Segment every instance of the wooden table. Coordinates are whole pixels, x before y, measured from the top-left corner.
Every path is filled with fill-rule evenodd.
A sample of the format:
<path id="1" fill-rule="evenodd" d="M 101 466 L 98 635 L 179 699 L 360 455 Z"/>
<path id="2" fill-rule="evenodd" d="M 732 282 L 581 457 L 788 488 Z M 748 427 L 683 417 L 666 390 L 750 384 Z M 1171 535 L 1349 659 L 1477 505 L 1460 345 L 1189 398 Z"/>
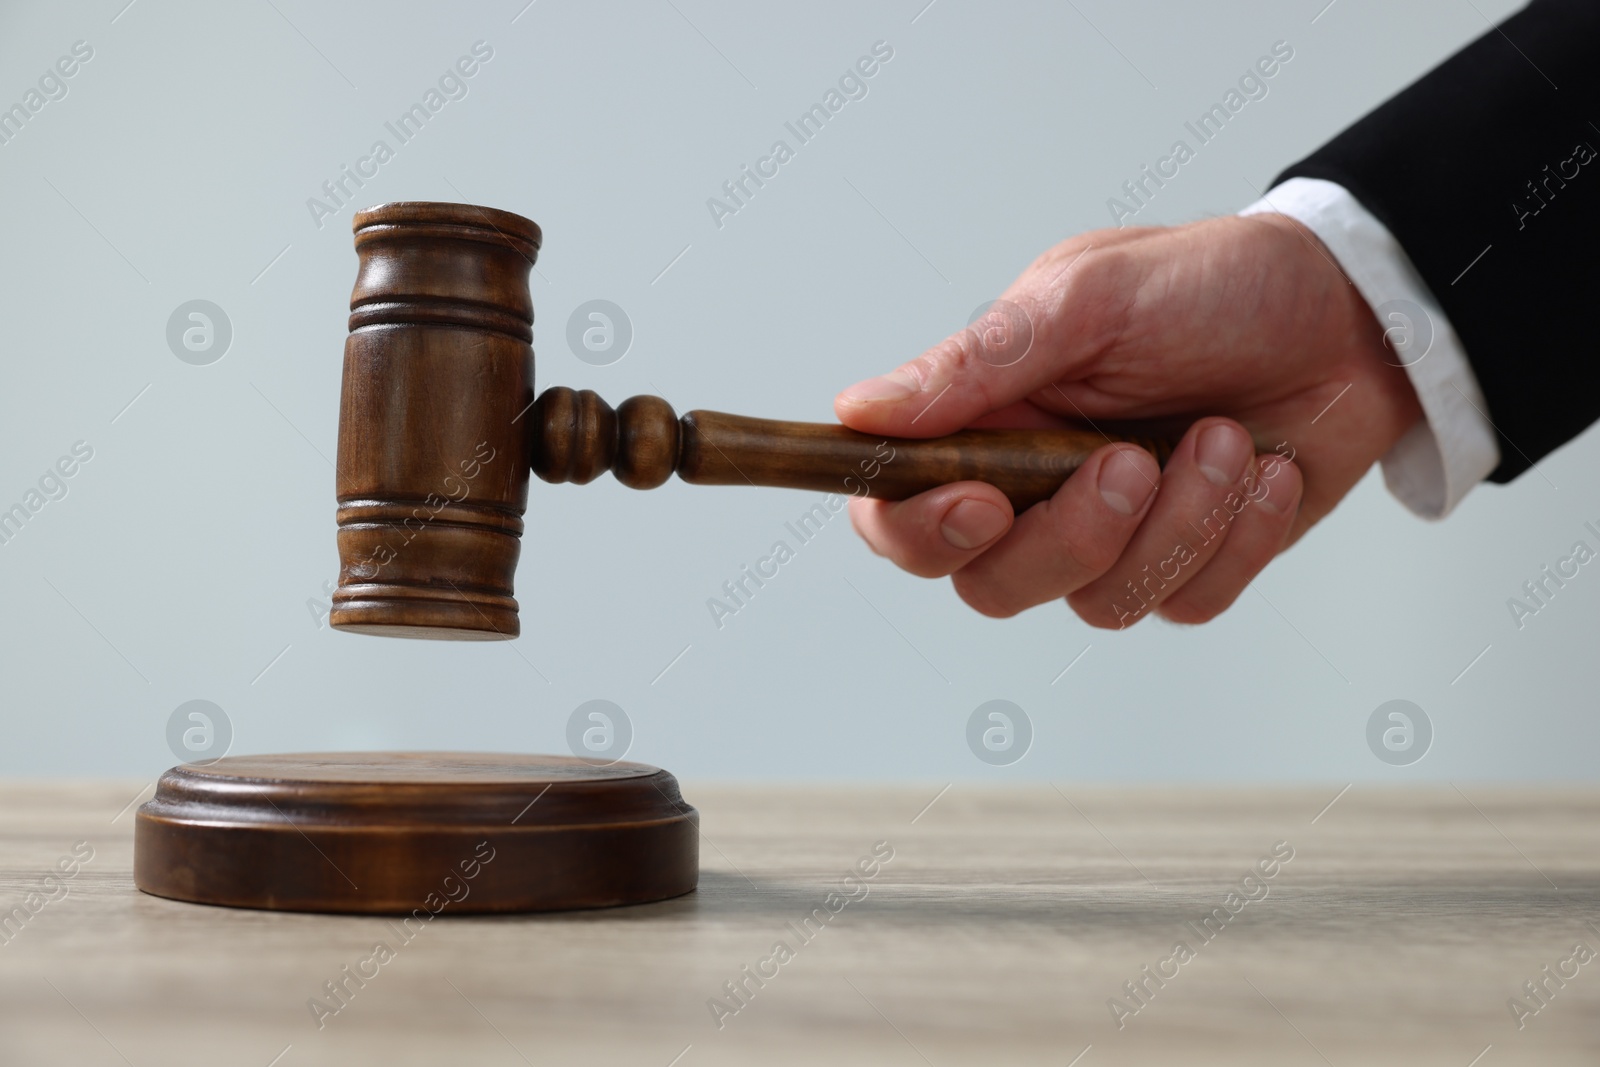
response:
<path id="1" fill-rule="evenodd" d="M 602 912 L 492 919 L 439 916 L 408 935 L 387 920 L 243 911 L 180 904 L 139 894 L 130 881 L 133 782 L 0 785 L 0 904 L 36 904 L 0 931 L 0 1064 L 256 1065 L 620 1064 L 649 1067 L 747 1063 L 998 1064 L 1396 1064 L 1449 1067 L 1600 1063 L 1600 961 L 1568 963 L 1576 942 L 1600 952 L 1600 789 L 1518 790 L 1471 786 L 1397 792 L 1364 785 L 1329 789 L 1027 788 L 684 787 L 705 818 L 699 892 L 667 903 Z M 1572 973 L 1541 1008 L 1521 988 L 1547 966 Z M 81 840 L 94 856 L 62 884 L 40 881 Z M 894 855 L 869 878 L 843 879 L 877 844 Z M 1218 907 L 1227 924 L 1205 941 L 1201 922 Z M 1517 995 L 1528 1008 L 1520 1031 L 1507 1000 Z M 1274 876 L 1242 882 L 1263 858 Z M 738 980 L 750 995 L 735 1001 L 723 985 Z M 341 1003 L 325 991 L 337 979 L 347 991 Z M 1142 980 L 1139 1001 L 1123 988 Z"/>

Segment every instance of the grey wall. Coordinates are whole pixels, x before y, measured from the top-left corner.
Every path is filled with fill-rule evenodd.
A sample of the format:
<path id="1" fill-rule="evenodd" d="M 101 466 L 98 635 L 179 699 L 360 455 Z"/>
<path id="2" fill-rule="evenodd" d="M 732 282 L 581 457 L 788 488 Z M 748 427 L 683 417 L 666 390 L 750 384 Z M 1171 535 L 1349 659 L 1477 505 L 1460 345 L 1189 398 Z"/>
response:
<path id="1" fill-rule="evenodd" d="M 658 390 L 677 406 L 825 421 L 835 390 L 940 340 L 1052 242 L 1109 223 L 1106 200 L 1279 39 L 1295 58 L 1137 219 L 1170 224 L 1238 209 L 1276 172 L 1483 30 L 1512 3 L 1236 0 L 982 4 L 961 0 L 789 5 L 780 10 L 706 0 L 434 4 L 104 2 L 0 7 L 0 103 L 11 104 L 80 39 L 94 55 L 0 152 L 0 305 L 6 368 L 0 399 L 0 508 L 19 501 L 80 440 L 94 455 L 0 552 L 0 772 L 55 775 L 152 774 L 174 761 L 165 734 L 175 707 L 202 698 L 225 709 L 238 751 L 364 747 L 565 750 L 568 715 L 587 699 L 615 700 L 633 721 L 633 755 L 691 777 L 1321 780 L 1595 776 L 1594 635 L 1600 580 L 1586 570 L 1519 631 L 1505 601 L 1600 519 L 1592 435 L 1508 488 L 1481 488 L 1443 525 L 1413 520 L 1372 476 L 1219 622 L 1196 630 L 1148 623 L 1120 635 L 1092 631 L 1061 607 L 998 623 L 967 612 L 945 584 L 906 577 L 866 552 L 840 515 L 719 631 L 705 600 L 766 550 L 813 498 L 780 490 L 535 486 L 519 584 L 525 635 L 513 645 L 390 642 L 329 631 L 315 613 L 335 572 L 332 475 L 342 338 L 354 263 L 347 205 L 317 226 L 306 200 L 382 138 L 397 150 L 358 194 L 358 206 L 393 199 L 465 200 L 531 215 L 547 234 L 535 287 L 539 381 L 595 388 L 611 400 Z M 705 203 L 879 40 L 894 56 L 830 125 L 720 229 Z M 1436 734 L 1425 760 L 1395 769 L 1369 752 L 1365 725 L 1376 706 L 1398 697 L 1425 708 Z M 625 308 L 636 335 L 625 359 L 592 367 L 567 348 L 566 322 L 577 306 L 598 297 Z M 1023 707 L 1036 734 L 1024 760 L 992 769 L 967 749 L 967 717 L 992 698 Z M 176 358 L 165 336 L 174 309 L 199 298 L 222 307 L 233 331 L 223 359 L 197 366 Z M 385 128 L 479 40 L 494 54 L 409 145 Z"/>

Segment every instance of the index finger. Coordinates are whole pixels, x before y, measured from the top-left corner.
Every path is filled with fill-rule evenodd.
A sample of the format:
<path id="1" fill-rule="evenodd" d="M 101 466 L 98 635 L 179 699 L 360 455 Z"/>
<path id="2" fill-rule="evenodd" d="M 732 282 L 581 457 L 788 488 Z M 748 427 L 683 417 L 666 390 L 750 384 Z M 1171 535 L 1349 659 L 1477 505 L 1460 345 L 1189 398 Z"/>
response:
<path id="1" fill-rule="evenodd" d="M 1115 248 L 1088 244 L 1065 262 L 1041 260 L 1027 271 L 976 322 L 885 375 L 860 382 L 842 392 L 835 400 L 835 413 L 844 424 L 858 431 L 904 437 L 941 436 L 965 427 L 976 418 L 1022 400 L 1092 362 L 1095 356 L 1111 348 L 1121 333 L 1129 300 L 1143 271 L 1136 260 Z"/>

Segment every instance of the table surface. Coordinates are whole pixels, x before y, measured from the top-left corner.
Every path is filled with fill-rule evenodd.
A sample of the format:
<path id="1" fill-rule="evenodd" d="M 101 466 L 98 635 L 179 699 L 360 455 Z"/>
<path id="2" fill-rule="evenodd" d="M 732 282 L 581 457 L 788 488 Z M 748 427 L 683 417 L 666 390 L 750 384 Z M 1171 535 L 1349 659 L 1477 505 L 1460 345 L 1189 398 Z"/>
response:
<path id="1" fill-rule="evenodd" d="M 388 919 L 258 912 L 181 904 L 140 894 L 132 885 L 132 801 L 149 795 L 132 782 L 0 784 L 0 908 L 24 907 L 0 933 L 0 1063 L 97 1065 L 612 1064 L 657 1067 L 744 1063 L 1003 1064 L 1397 1064 L 1450 1067 L 1600 1063 L 1600 961 L 1576 963 L 1575 944 L 1600 951 L 1600 790 L 1454 786 L 1402 791 L 1365 785 L 1311 789 L 891 787 L 684 787 L 703 815 L 701 887 L 693 895 L 654 905 L 559 915 L 438 918 L 404 932 Z M 81 841 L 94 856 L 62 884 L 42 880 Z M 324 990 L 348 968 L 372 975 L 339 1001 Z M 875 847 L 894 856 L 870 878 L 844 879 Z M 1290 860 L 1243 881 L 1275 849 Z M 750 994 L 734 1000 L 723 985 L 738 980 Z M 1542 1004 L 1521 988 L 1543 979 Z M 1525 1004 L 1520 1028 L 1508 1000 Z M 1144 982 L 1137 1000 L 1123 983 Z"/>

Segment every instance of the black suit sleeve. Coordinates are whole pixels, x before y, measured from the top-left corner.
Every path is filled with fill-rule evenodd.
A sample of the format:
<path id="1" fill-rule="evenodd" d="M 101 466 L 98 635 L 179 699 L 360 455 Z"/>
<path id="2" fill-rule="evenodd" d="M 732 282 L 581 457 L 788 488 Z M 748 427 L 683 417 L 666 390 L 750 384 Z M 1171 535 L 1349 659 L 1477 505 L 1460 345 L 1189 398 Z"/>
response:
<path id="1" fill-rule="evenodd" d="M 1336 181 L 1361 202 L 1399 241 L 1451 320 L 1486 397 L 1503 458 L 1490 480 L 1507 482 L 1600 418 L 1600 352 L 1594 335 L 1600 303 L 1600 51 L 1600 4 L 1590 0 L 1536 0 L 1283 174 Z"/>

